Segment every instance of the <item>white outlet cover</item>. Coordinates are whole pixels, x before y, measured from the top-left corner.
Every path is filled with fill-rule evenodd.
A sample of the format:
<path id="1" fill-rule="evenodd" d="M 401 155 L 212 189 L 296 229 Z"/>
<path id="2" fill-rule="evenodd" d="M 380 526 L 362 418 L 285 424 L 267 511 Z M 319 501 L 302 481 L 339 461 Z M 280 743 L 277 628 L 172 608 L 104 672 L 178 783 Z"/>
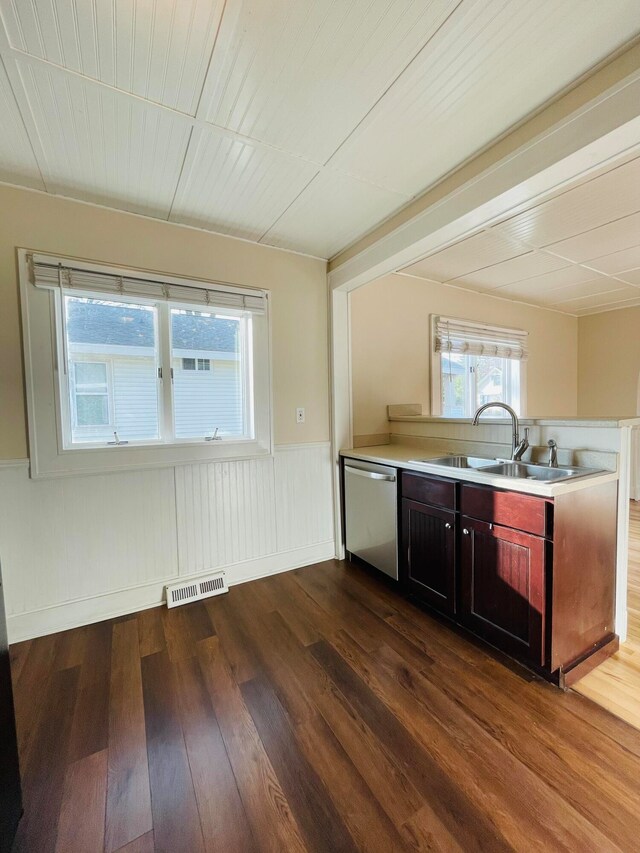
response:
<path id="1" fill-rule="evenodd" d="M 297 408 L 296 411 L 296 422 L 299 423 L 304 423 L 305 419 L 305 409 L 303 408 Z"/>

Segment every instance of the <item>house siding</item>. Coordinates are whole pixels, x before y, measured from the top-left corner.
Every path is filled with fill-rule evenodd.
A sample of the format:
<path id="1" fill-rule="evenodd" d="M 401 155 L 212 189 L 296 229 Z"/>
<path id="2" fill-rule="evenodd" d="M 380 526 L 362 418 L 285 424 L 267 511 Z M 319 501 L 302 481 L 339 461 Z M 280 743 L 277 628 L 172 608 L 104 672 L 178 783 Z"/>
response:
<path id="1" fill-rule="evenodd" d="M 243 407 L 240 362 L 235 360 L 212 360 L 210 371 L 182 370 L 181 360 L 174 360 L 174 402 L 177 438 L 198 435 L 211 435 L 217 426 L 221 434 L 241 435 L 243 431 Z"/>

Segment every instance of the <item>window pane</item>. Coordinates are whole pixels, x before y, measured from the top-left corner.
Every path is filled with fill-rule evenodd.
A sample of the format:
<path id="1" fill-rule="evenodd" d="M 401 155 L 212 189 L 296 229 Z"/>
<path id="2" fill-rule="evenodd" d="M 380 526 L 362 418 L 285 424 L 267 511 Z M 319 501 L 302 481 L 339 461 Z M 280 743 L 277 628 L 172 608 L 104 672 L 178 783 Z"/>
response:
<path id="1" fill-rule="evenodd" d="M 160 436 L 157 340 L 157 313 L 155 307 L 125 302 L 65 295 L 66 344 L 71 416 L 72 443 L 104 442 L 113 441 L 115 431 L 121 441 L 157 440 Z"/>
<path id="2" fill-rule="evenodd" d="M 505 375 L 506 359 L 482 356 L 476 359 L 476 407 L 489 402 L 508 402 L 505 387 Z"/>
<path id="3" fill-rule="evenodd" d="M 176 438 L 203 438 L 217 433 L 221 438 L 248 436 L 250 429 L 245 405 L 247 384 L 249 379 L 243 347 L 249 321 L 246 317 L 217 316 L 210 312 L 173 308 L 171 314 L 172 360 L 174 370 L 174 417 Z M 193 362 L 196 369 L 183 370 L 175 369 L 186 362 Z"/>
<path id="4" fill-rule="evenodd" d="M 455 418 L 472 417 L 477 408 L 488 402 L 503 402 L 509 404 L 519 413 L 520 407 L 520 361 L 488 356 L 473 356 L 451 353 L 441 353 L 441 392 L 442 416 Z M 497 409 L 488 413 L 487 417 L 508 417 L 504 411 Z"/>
<path id="5" fill-rule="evenodd" d="M 107 395 L 94 395 L 76 394 L 76 401 L 77 423 L 78 427 L 109 425 L 109 420 L 108 398 Z"/>
<path id="6" fill-rule="evenodd" d="M 106 391 L 107 385 L 107 366 L 105 363 L 85 362 L 76 362 L 75 367 L 75 373 L 76 389 L 93 387 L 100 388 Z"/>
<path id="7" fill-rule="evenodd" d="M 441 357 L 442 416 L 451 418 L 465 417 L 467 413 L 466 398 L 466 391 L 468 368 L 468 357 L 460 354 L 451 354 L 443 353 Z"/>

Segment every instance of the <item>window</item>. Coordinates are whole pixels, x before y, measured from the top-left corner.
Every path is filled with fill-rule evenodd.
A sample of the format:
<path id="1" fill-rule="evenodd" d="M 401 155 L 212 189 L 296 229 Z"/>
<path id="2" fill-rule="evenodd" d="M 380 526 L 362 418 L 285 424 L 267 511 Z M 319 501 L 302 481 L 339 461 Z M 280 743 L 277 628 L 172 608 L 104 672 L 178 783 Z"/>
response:
<path id="1" fill-rule="evenodd" d="M 197 370 L 202 371 L 210 371 L 211 367 L 211 359 L 182 358 L 182 369 L 193 371 Z"/>
<path id="2" fill-rule="evenodd" d="M 432 410 L 435 415 L 451 418 L 470 418 L 481 405 L 490 402 L 503 402 L 509 404 L 519 414 L 523 414 L 525 367 L 527 352 L 527 332 L 486 326 L 466 321 L 440 317 L 434 317 L 433 323 Z M 501 417 L 507 414 L 496 408 L 495 417 Z"/>
<path id="3" fill-rule="evenodd" d="M 217 438 L 242 437 L 250 430 L 251 410 L 249 403 L 251 372 L 246 365 L 248 328 L 244 319 L 238 316 L 218 314 L 205 311 L 175 307 L 170 310 L 171 325 L 172 359 L 174 363 L 182 363 L 183 371 L 174 371 L 174 418 L 175 436 L 190 440 L 206 434 Z M 185 350 L 205 352 L 209 354 L 208 358 L 182 356 Z"/>
<path id="4" fill-rule="evenodd" d="M 84 428 L 98 428 L 109 426 L 111 422 L 110 415 L 108 375 L 108 364 L 103 362 L 76 361 L 71 363 L 73 368 L 72 374 L 71 393 L 72 397 L 71 401 L 74 414 L 74 430 L 78 431 Z"/>
<path id="5" fill-rule="evenodd" d="M 242 457 L 271 452 L 271 411 L 268 312 L 268 295 L 264 292 L 171 279 L 141 278 L 102 267 L 91 268 L 81 263 L 65 266 L 41 255 L 31 261 L 29 280 L 23 287 L 23 309 L 28 317 L 28 382 L 43 383 L 48 372 L 52 385 L 30 394 L 30 431 L 40 433 L 33 445 L 40 453 L 40 471 L 113 469 L 114 451 L 124 453 L 122 465 L 134 468 L 136 460 L 146 464 L 223 457 Z M 46 334 L 51 338 L 52 361 L 46 364 Z M 42 439 L 47 429 L 56 441 Z M 92 452 L 92 462 L 77 451 Z"/>
<path id="6" fill-rule="evenodd" d="M 160 437 L 158 370 L 159 365 L 157 308 L 151 305 L 63 293 L 64 329 L 63 357 L 68 364 L 60 379 L 63 390 L 66 383 L 69 396 L 71 419 L 63 418 L 65 447 L 116 442 L 157 441 Z"/>

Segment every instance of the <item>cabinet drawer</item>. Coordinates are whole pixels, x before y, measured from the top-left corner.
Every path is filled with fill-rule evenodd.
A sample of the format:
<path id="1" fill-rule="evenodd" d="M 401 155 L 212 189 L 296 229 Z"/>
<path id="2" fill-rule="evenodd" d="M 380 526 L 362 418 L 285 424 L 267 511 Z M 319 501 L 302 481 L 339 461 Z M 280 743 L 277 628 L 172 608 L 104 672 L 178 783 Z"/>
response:
<path id="1" fill-rule="evenodd" d="M 552 537 L 553 503 L 548 499 L 512 492 L 500 491 L 487 487 L 463 484 L 461 490 L 461 510 L 464 515 L 481 520 L 545 537 Z"/>
<path id="2" fill-rule="evenodd" d="M 406 472 L 402 473 L 402 496 L 415 501 L 454 510 L 456 509 L 456 482 L 431 476 Z"/>

